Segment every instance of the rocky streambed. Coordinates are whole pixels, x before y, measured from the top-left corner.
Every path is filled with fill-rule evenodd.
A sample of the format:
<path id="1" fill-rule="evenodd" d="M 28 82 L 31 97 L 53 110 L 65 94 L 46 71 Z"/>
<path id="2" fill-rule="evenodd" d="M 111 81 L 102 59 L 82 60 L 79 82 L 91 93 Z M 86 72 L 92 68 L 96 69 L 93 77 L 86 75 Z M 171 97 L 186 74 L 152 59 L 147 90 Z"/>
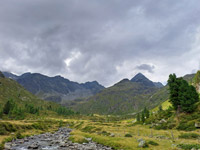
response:
<path id="1" fill-rule="evenodd" d="M 5 144 L 5 150 L 31 150 L 35 149 L 42 150 L 111 150 L 112 148 L 98 144 L 92 141 L 92 139 L 88 138 L 88 143 L 79 144 L 77 143 L 73 143 L 70 141 L 68 139 L 72 130 L 67 128 L 60 128 L 57 132 L 53 133 L 48 133 L 37 135 L 36 135 L 22 139 L 12 140 L 14 141 Z"/>

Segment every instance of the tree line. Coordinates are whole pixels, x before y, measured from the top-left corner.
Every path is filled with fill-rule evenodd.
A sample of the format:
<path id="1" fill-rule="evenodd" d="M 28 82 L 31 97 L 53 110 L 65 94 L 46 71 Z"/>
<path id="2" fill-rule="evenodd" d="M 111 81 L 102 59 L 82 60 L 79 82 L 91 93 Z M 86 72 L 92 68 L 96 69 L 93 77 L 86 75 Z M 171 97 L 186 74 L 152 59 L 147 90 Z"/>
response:
<path id="1" fill-rule="evenodd" d="M 24 105 L 20 105 L 16 103 L 15 102 L 13 99 L 9 99 L 3 106 L 3 108 L 0 108 L 0 117 L 1 119 L 4 115 L 12 119 L 24 119 L 26 115 L 27 114 L 31 114 L 39 116 L 42 111 L 52 111 L 59 115 L 68 116 L 66 115 L 71 115 L 75 114 L 75 112 L 62 106 L 54 107 L 51 105 L 46 106 L 42 107 L 43 106 L 37 107 L 32 104 L 26 103 Z"/>

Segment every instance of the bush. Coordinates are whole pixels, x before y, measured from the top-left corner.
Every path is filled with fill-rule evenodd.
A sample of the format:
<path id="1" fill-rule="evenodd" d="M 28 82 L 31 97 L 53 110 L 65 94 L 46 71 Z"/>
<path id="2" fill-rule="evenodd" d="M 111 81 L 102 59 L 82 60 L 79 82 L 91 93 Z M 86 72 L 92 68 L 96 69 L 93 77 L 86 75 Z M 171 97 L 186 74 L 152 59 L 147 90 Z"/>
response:
<path id="1" fill-rule="evenodd" d="M 8 133 L 4 127 L 2 126 L 0 126 L 0 135 L 6 135 Z"/>
<path id="2" fill-rule="evenodd" d="M 110 136 L 110 133 L 106 132 L 107 131 L 102 131 L 101 134 L 105 136 Z"/>
<path id="3" fill-rule="evenodd" d="M 153 141 L 150 141 L 147 143 L 154 146 L 158 146 L 159 144 Z"/>
<path id="4" fill-rule="evenodd" d="M 200 137 L 200 135 L 195 133 L 186 133 L 179 135 L 179 138 L 186 139 L 196 139 Z"/>
<path id="5" fill-rule="evenodd" d="M 200 144 L 178 144 L 177 147 L 178 147 L 185 150 L 190 150 L 194 148 L 195 149 L 200 149 Z"/>
<path id="6" fill-rule="evenodd" d="M 19 132 L 17 132 L 16 137 L 17 139 L 21 139 L 25 137 L 23 136 L 21 136 L 23 135 Z"/>
<path id="7" fill-rule="evenodd" d="M 125 134 L 125 137 L 132 137 L 132 135 L 130 134 Z"/>
<path id="8" fill-rule="evenodd" d="M 36 129 L 42 130 L 46 130 L 47 128 L 47 126 L 43 123 L 35 123 L 31 125 L 33 126 L 32 127 Z"/>
<path id="9" fill-rule="evenodd" d="M 175 123 L 167 122 L 165 123 L 160 123 L 159 125 L 155 126 L 155 129 L 159 130 L 163 129 L 161 130 L 171 129 L 175 127 L 176 126 Z"/>
<path id="10" fill-rule="evenodd" d="M 177 129 L 180 130 L 188 131 L 192 131 L 196 130 L 195 126 L 195 122 L 193 121 L 191 122 L 181 121 L 178 126 Z"/>
<path id="11" fill-rule="evenodd" d="M 80 131 L 92 133 L 96 131 L 92 131 L 97 127 L 91 126 L 87 126 L 85 127 Z"/>
<path id="12" fill-rule="evenodd" d="M 15 132 L 17 130 L 15 126 L 10 123 L 6 122 L 2 122 L 1 124 L 0 122 L 0 135 L 5 135 L 9 133 L 7 132 Z"/>

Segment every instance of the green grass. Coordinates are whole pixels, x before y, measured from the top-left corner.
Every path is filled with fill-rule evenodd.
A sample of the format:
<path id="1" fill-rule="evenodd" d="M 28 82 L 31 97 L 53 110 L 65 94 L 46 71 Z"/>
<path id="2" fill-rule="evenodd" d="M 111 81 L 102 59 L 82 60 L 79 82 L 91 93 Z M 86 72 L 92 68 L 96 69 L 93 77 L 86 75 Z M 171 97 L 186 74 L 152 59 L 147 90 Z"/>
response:
<path id="1" fill-rule="evenodd" d="M 159 106 L 161 105 L 163 110 L 165 110 L 169 108 L 171 106 L 172 106 L 170 102 L 168 101 L 170 100 L 167 100 L 162 103 L 158 106 L 153 109 L 152 108 L 152 112 L 157 112 L 159 110 Z"/>

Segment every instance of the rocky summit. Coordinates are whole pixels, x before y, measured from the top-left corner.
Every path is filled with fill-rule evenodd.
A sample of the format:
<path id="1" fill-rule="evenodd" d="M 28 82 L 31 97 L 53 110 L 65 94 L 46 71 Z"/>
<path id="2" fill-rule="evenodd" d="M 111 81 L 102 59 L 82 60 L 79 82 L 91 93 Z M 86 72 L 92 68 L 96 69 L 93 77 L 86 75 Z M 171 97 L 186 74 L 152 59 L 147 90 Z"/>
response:
<path id="1" fill-rule="evenodd" d="M 57 132 L 53 133 L 47 133 L 33 136 L 22 139 L 18 139 L 11 142 L 5 144 L 5 150 L 31 150 L 35 149 L 42 150 L 111 150 L 112 148 L 98 144 L 94 142 L 93 142 L 91 138 L 87 138 L 85 139 L 89 142 L 87 143 L 80 144 L 76 143 L 73 143 L 70 141 L 68 139 L 72 130 L 67 128 L 60 128 Z"/>

